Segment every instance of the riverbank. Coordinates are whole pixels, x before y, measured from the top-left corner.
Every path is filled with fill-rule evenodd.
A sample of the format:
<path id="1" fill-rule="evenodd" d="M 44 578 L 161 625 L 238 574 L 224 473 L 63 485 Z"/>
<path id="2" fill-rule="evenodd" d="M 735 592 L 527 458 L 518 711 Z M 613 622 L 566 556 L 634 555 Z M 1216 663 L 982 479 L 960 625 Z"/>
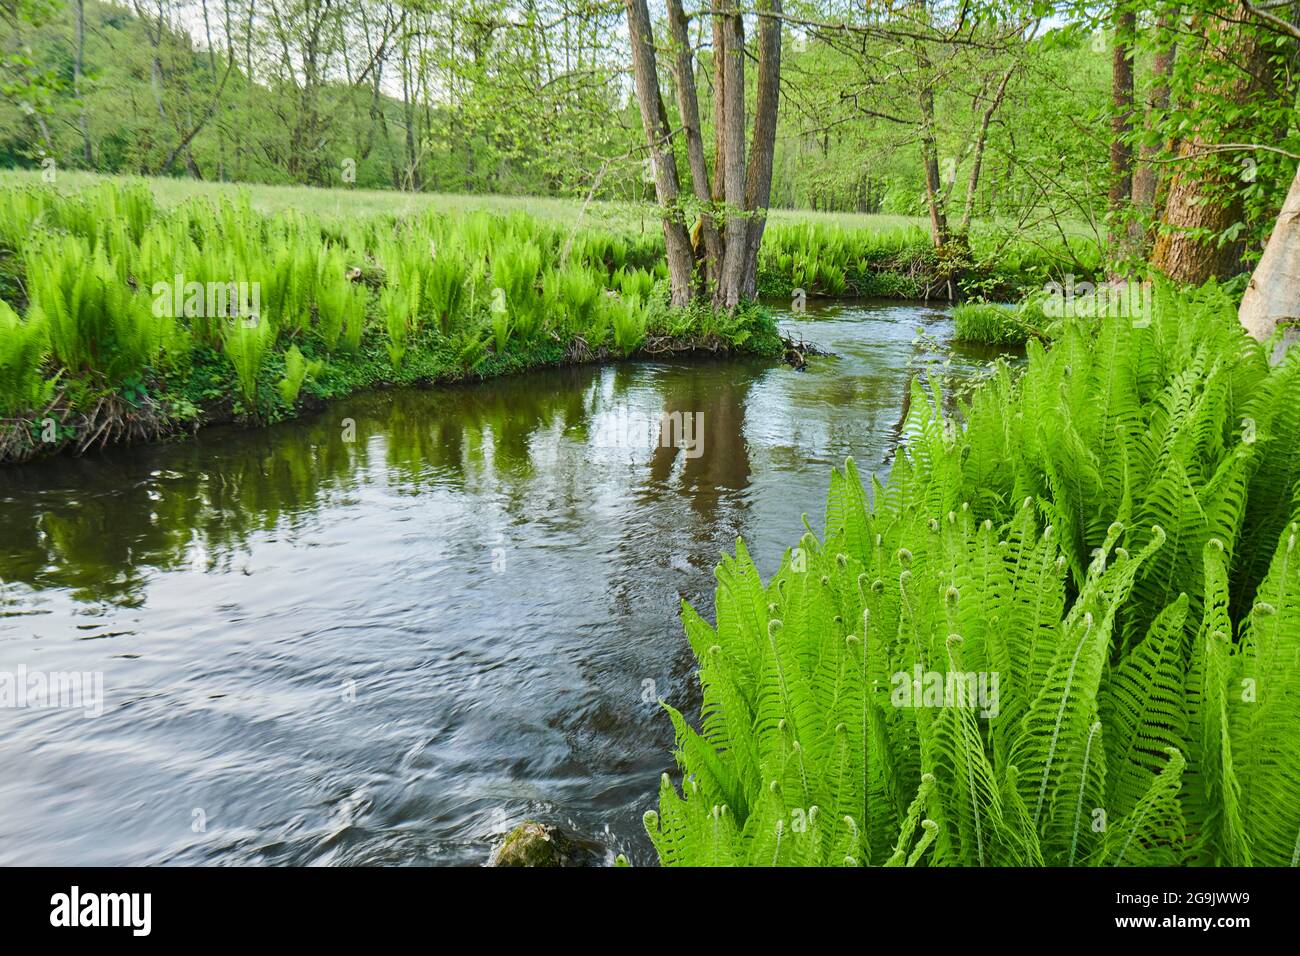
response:
<path id="1" fill-rule="evenodd" d="M 307 381 L 292 402 L 285 401 L 274 386 L 285 380 L 286 364 L 283 355 L 267 361 L 259 372 L 259 391 L 267 399 L 257 415 L 249 415 L 237 399 L 238 385 L 213 353 L 197 357 L 192 377 L 180 382 L 144 381 L 133 394 L 103 393 L 89 410 L 72 404 L 63 390 L 29 417 L 0 421 L 0 465 L 17 464 L 62 454 L 79 455 L 120 444 L 181 440 L 209 426 L 220 425 L 255 427 L 291 420 L 303 413 L 316 412 L 341 399 L 373 391 L 404 387 L 427 388 L 488 380 L 549 368 L 670 359 L 756 357 L 803 368 L 807 345 L 782 338 L 769 312 L 754 310 L 750 337 L 738 345 L 716 334 L 673 336 L 651 334 L 637 350 L 625 356 L 604 346 L 594 349 L 581 339 L 543 344 L 523 352 L 485 356 L 482 363 L 468 369 L 435 343 L 416 349 L 403 367 L 394 371 L 381 344 L 375 342 L 353 361 L 331 363 L 315 378 Z"/>
<path id="2" fill-rule="evenodd" d="M 0 188 L 0 462 L 19 462 L 49 454 L 175 437 L 216 422 L 271 423 L 361 390 L 492 378 L 542 366 L 697 353 L 778 357 L 787 352 L 769 315 L 756 305 L 731 314 L 700 308 L 669 310 L 660 236 L 508 213 L 382 215 L 356 219 L 254 209 L 249 192 L 163 204 L 146 183 L 105 181 L 79 192 L 35 186 Z M 1051 257 L 1016 257 L 976 244 L 962 261 L 939 259 L 921 230 L 905 225 L 886 231 L 848 230 L 823 222 L 770 224 L 759 264 L 759 292 L 800 301 L 855 296 L 906 299 L 1031 288 L 1054 269 Z"/>

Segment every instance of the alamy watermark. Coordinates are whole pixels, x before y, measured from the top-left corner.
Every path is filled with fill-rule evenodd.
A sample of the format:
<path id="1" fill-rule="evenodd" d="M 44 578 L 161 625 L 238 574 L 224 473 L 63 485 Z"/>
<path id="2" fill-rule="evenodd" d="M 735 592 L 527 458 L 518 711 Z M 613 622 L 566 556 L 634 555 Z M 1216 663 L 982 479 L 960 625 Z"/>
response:
<path id="1" fill-rule="evenodd" d="M 634 413 L 626 409 L 621 409 L 612 416 L 601 420 L 596 431 L 595 442 L 598 447 L 627 448 L 670 447 L 682 450 L 687 459 L 700 458 L 704 453 L 704 412 L 665 412 L 658 418 Z"/>
<path id="2" fill-rule="evenodd" d="M 97 717 L 103 713 L 103 672 L 56 671 L 48 672 L 30 669 L 21 664 L 15 671 L 0 671 L 0 708 L 65 709 L 82 709 L 85 717 Z"/>
<path id="3" fill-rule="evenodd" d="M 1066 274 L 1064 284 L 1050 281 L 1043 287 L 1047 294 L 1042 305 L 1044 314 L 1050 318 L 1078 317 L 1131 319 L 1138 328 L 1149 323 L 1152 312 L 1152 286 L 1148 283 L 1122 281 L 1098 284 L 1087 281 L 1076 281 L 1074 274 Z"/>
<path id="4" fill-rule="evenodd" d="M 210 282 L 185 281 L 184 275 L 178 274 L 170 281 L 163 280 L 153 284 L 151 291 L 153 298 L 153 314 L 160 318 L 230 318 L 241 317 L 248 325 L 255 325 L 261 314 L 260 282 Z"/>
<path id="5" fill-rule="evenodd" d="M 999 711 L 999 672 L 926 671 L 917 663 L 912 672 L 900 671 L 891 675 L 891 704 L 897 708 L 979 707 L 979 717 L 994 719 Z"/>

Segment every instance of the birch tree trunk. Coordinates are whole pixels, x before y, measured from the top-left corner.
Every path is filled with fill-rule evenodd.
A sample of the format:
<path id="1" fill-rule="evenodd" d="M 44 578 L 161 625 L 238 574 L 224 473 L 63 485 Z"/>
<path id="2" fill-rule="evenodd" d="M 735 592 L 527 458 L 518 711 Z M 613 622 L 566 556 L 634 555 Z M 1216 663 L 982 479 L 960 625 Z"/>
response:
<path id="1" fill-rule="evenodd" d="M 1300 337 L 1300 170 L 1298 168 L 1285 202 L 1260 260 L 1247 287 L 1239 311 L 1239 319 L 1250 335 L 1261 341 L 1267 341 L 1281 324 L 1291 326 L 1273 359 L 1275 364 L 1289 345 Z"/>

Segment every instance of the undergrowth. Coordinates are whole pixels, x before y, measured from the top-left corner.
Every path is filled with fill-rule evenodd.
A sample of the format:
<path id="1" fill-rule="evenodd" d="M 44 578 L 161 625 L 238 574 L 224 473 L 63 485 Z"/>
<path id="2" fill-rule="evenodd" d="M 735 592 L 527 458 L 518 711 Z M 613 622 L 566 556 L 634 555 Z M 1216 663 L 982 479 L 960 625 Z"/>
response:
<path id="1" fill-rule="evenodd" d="M 698 729 L 666 704 L 677 734 L 681 790 L 665 774 L 657 810 L 645 821 L 662 863 L 670 865 L 1296 865 L 1300 846 L 1300 349 L 1275 369 L 1237 323 L 1232 297 L 1213 287 L 1185 295 L 1158 288 L 1147 322 L 1063 323 L 1049 348 L 1031 340 L 1023 373 L 1003 367 L 956 417 L 947 416 L 937 383 L 914 389 L 905 443 L 886 483 L 872 478 L 869 495 L 851 461 L 832 477 L 823 538 L 807 533 L 766 583 L 742 544 L 720 565 L 714 624 L 684 606 L 684 622 L 704 694 Z"/>
<path id="2" fill-rule="evenodd" d="M 98 441 L 175 431 L 213 420 L 272 421 L 292 415 L 299 406 L 376 385 L 422 384 L 496 375 L 544 365 L 673 352 L 728 351 L 780 355 L 780 339 L 772 315 L 752 305 L 731 314 L 668 309 L 663 260 L 653 241 L 590 230 L 575 232 L 519 214 L 387 218 L 327 225 L 293 213 L 267 217 L 253 211 L 246 198 L 218 204 L 196 199 L 164 211 L 144 186 L 107 183 L 71 196 L 40 188 L 0 189 L 0 259 L 22 263 L 0 316 L 0 462 Z"/>

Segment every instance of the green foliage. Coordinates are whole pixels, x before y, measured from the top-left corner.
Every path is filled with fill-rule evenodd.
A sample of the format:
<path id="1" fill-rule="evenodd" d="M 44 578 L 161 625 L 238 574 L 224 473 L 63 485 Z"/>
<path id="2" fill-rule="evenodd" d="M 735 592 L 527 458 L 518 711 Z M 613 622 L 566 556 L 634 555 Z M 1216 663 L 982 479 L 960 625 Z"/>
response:
<path id="1" fill-rule="evenodd" d="M 265 357 L 275 333 L 270 322 L 238 320 L 228 324 L 223 339 L 223 350 L 235 369 L 241 397 L 247 410 L 256 415 L 260 375 Z"/>
<path id="2" fill-rule="evenodd" d="M 713 626 L 685 605 L 683 619 L 704 692 L 699 729 L 670 707 L 684 779 L 680 793 L 666 777 L 647 827 L 664 864 L 901 865 L 1292 865 L 1300 831 L 1300 606 L 1300 498 L 1282 484 L 1293 463 L 1270 462 L 1271 448 L 1300 439 L 1289 416 L 1274 414 L 1246 433 L 1242 413 L 1300 404 L 1299 355 L 1273 370 L 1235 322 L 1231 300 L 1213 287 L 1184 296 L 1159 288 L 1149 317 L 1104 320 L 1099 331 L 1067 322 L 1050 351 L 1031 341 L 1029 365 L 1017 380 L 1004 367 L 964 411 L 964 428 L 947 417 L 937 382 L 915 386 L 904 446 L 886 485 L 873 481 L 871 504 L 852 462 L 832 477 L 822 541 L 808 532 L 765 583 L 743 545 L 720 565 Z M 1240 531 L 1250 513 L 1269 542 L 1261 562 L 1238 562 Z M 1256 595 L 1234 616 L 1233 591 Z M 1252 479 L 1271 470 L 1257 501 Z"/>
<path id="3" fill-rule="evenodd" d="M 969 302 L 954 306 L 952 313 L 955 328 L 953 337 L 960 341 L 1006 346 L 1011 345 L 1024 345 L 1029 338 L 1042 336 L 1046 322 L 1040 308 L 1036 308 L 1032 302 L 1020 307 L 1006 306 L 982 302 Z"/>
<path id="4" fill-rule="evenodd" d="M 569 335 L 584 335 L 589 346 L 600 347 L 607 334 L 607 325 L 600 315 L 604 288 L 599 275 L 595 270 L 579 265 L 571 265 L 547 272 L 543 278 L 543 294 L 551 311 L 551 323 L 560 331 Z"/>
<path id="5" fill-rule="evenodd" d="M 149 298 L 136 293 L 120 280 L 102 245 L 92 248 L 88 241 L 73 235 L 47 237 L 28 246 L 25 264 L 31 308 L 44 318 L 54 358 L 69 371 L 99 373 L 115 383 L 140 372 L 160 358 L 165 349 L 177 355 L 186 348 L 172 316 L 156 315 Z"/>
<path id="6" fill-rule="evenodd" d="M 639 296 L 633 295 L 610 296 L 605 299 L 605 307 L 612 330 L 615 347 L 623 356 L 627 356 L 640 347 L 646 336 L 648 312 L 646 306 Z"/>
<path id="7" fill-rule="evenodd" d="M 80 412 L 113 395 L 138 408 L 151 397 L 150 415 L 188 426 L 231 408 L 254 419 L 286 415 L 306 382 L 322 398 L 378 384 L 408 384 L 514 372 L 542 363 L 634 354 L 650 344 L 656 352 L 700 348 L 779 356 L 780 338 L 772 314 L 751 304 L 731 311 L 668 308 L 661 238 L 602 227 L 575 230 L 517 213 L 358 218 L 338 223 L 291 209 L 270 216 L 255 210 L 246 192 L 214 202 L 194 197 L 173 206 L 157 202 L 147 184 L 107 182 L 71 195 L 49 188 L 0 188 L 0 265 L 19 267 L 0 286 L 24 333 L 5 337 L 25 380 L 39 374 L 40 386 L 4 400 L 15 407 L 52 394 L 57 379 L 67 412 Z M 296 383 L 294 350 L 330 361 L 319 377 Z M 280 387 L 291 400 L 266 401 Z M 38 361 L 33 352 L 37 340 L 47 343 Z"/>
<path id="8" fill-rule="evenodd" d="M 353 353 L 358 351 L 366 317 L 366 295 L 364 287 L 360 287 L 344 279 L 322 286 L 317 295 L 317 332 L 326 349 L 332 351 L 342 343 L 343 350 Z"/>
<path id="9" fill-rule="evenodd" d="M 0 300 L 0 415 L 16 414 L 33 409 L 48 401 L 56 383 L 42 379 L 41 369 L 48 348 L 44 321 L 38 312 L 24 321 L 5 303 Z"/>
<path id="10" fill-rule="evenodd" d="M 285 377 L 275 384 L 284 403 L 291 406 L 296 402 L 303 385 L 307 380 L 316 378 L 324 368 L 325 362 L 321 360 L 307 360 L 295 344 L 285 354 Z"/>
<path id="11" fill-rule="evenodd" d="M 546 319 L 546 301 L 539 291 L 539 274 L 541 270 L 541 254 L 537 245 L 522 241 L 512 241 L 495 248 L 492 263 L 492 280 L 503 295 L 505 318 L 502 322 L 508 321 L 508 337 L 515 337 L 521 344 L 528 345 L 541 333 Z M 498 336 L 498 351 L 504 349 L 504 340 Z"/>
<path id="12" fill-rule="evenodd" d="M 1022 238 L 1007 242 L 1000 239 L 994 231 L 983 229 L 971 238 L 974 259 L 958 269 L 938 258 L 928 231 L 916 225 L 879 230 L 855 229 L 818 222 L 795 224 L 771 223 L 765 231 L 759 259 L 759 288 L 763 294 L 784 297 L 801 288 L 810 296 L 839 297 L 923 298 L 938 292 L 954 272 L 962 292 L 991 296 L 1013 296 L 1068 272 L 1092 276 L 1100 267 L 1100 251 L 1094 243 Z"/>

